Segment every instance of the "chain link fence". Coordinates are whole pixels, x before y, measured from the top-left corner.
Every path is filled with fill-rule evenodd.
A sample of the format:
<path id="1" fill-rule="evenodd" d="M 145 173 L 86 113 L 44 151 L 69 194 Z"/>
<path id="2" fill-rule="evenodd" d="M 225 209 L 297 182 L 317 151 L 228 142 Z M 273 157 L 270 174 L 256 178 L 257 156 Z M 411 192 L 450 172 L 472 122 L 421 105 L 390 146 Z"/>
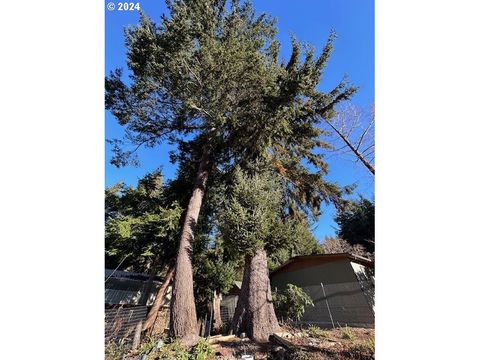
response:
<path id="1" fill-rule="evenodd" d="M 321 283 L 318 285 L 301 287 L 312 299 L 314 305 L 306 307 L 305 312 L 301 319 L 296 322 L 300 325 L 316 325 L 324 328 L 328 328 L 341 326 L 366 327 L 374 327 L 374 283 L 370 280 L 362 279 L 362 281 L 325 284 Z M 228 323 L 232 320 L 238 300 L 238 296 L 226 296 L 222 299 L 220 307 L 221 317 L 223 323 Z"/>
<path id="2" fill-rule="evenodd" d="M 299 322 L 305 324 L 314 324 L 323 327 L 354 326 L 355 327 L 374 327 L 374 285 L 372 281 L 363 280 L 362 282 L 350 282 L 326 284 L 320 283 L 320 285 L 308 286 L 302 288 L 313 300 L 315 306 L 308 306 Z"/>
<path id="3" fill-rule="evenodd" d="M 315 306 L 307 306 L 303 315 L 297 324 L 313 324 L 323 327 L 354 326 L 363 327 L 374 327 L 374 282 L 362 279 L 362 281 L 327 284 L 320 283 L 320 285 L 308 286 L 302 288 L 313 300 Z M 135 328 L 140 321 L 144 321 L 148 312 L 149 306 L 141 306 L 121 305 L 105 309 L 105 342 L 124 340 L 128 341 L 134 338 Z M 220 306 L 220 315 L 223 323 L 230 323 L 233 317 L 238 300 L 238 296 L 232 295 L 223 297 Z M 165 321 L 162 322 L 162 327 L 168 327 L 168 312 L 162 313 Z M 161 309 L 164 311 L 169 309 Z"/>
<path id="4" fill-rule="evenodd" d="M 220 304 L 220 313 L 221 319 L 224 324 L 226 323 L 228 324 L 233 318 L 235 310 L 238 300 L 238 296 L 236 295 L 230 295 L 228 296 L 224 296 Z"/>
<path id="5" fill-rule="evenodd" d="M 132 340 L 135 332 L 135 328 L 139 322 L 145 320 L 148 310 L 148 306 L 140 306 L 124 307 L 121 306 L 113 308 L 105 309 L 105 342 L 124 340 L 128 341 Z"/>

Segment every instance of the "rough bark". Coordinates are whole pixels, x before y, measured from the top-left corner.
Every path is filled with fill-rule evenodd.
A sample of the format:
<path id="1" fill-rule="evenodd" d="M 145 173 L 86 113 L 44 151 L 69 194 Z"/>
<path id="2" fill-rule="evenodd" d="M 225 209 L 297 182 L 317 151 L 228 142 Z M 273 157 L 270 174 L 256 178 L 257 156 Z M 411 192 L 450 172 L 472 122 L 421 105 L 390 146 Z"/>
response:
<path id="1" fill-rule="evenodd" d="M 209 173 L 211 152 L 209 143 L 204 148 L 192 195 L 188 205 L 181 233 L 180 241 L 176 261 L 172 295 L 170 325 L 170 329 L 173 336 L 181 339 L 182 343 L 188 346 L 195 343 L 198 339 L 196 310 L 194 301 L 193 284 L 192 255 L 192 248 L 195 226 L 196 226 L 205 191 Z"/>
<path id="2" fill-rule="evenodd" d="M 164 301 L 165 295 L 167 291 L 169 285 L 173 277 L 173 273 L 174 269 L 173 266 L 170 266 L 165 277 L 163 282 L 157 293 L 155 300 L 151 308 L 143 325 L 142 331 L 145 331 L 153 327 L 159 311 Z"/>
<path id="3" fill-rule="evenodd" d="M 221 310 L 220 306 L 222 298 L 222 294 L 220 293 L 215 292 L 214 295 L 212 302 L 213 314 L 213 328 L 215 332 L 217 332 L 222 328 Z"/>
<path id="4" fill-rule="evenodd" d="M 138 320 L 135 330 L 135 332 L 132 347 L 133 350 L 136 350 L 140 344 L 141 340 L 142 321 L 141 319 L 139 322 Z"/>
<path id="5" fill-rule="evenodd" d="M 267 342 L 270 335 L 279 330 L 278 322 L 275 313 L 272 299 L 267 261 L 267 255 L 265 250 L 259 249 L 253 257 L 247 256 L 245 260 L 245 265 L 241 291 L 233 319 L 231 329 L 233 333 L 238 335 L 243 332 L 251 339 L 257 342 Z"/>

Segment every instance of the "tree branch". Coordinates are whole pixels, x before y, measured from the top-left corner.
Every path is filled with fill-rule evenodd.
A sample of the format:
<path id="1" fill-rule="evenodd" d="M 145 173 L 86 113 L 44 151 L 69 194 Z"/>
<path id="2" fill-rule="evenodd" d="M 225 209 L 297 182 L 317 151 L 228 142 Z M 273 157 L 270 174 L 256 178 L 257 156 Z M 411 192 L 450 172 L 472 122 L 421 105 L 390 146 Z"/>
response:
<path id="1" fill-rule="evenodd" d="M 357 157 L 374 176 L 375 174 L 375 170 L 374 168 L 362 155 L 341 132 L 332 124 L 329 120 L 325 119 L 326 122 L 348 146 Z"/>

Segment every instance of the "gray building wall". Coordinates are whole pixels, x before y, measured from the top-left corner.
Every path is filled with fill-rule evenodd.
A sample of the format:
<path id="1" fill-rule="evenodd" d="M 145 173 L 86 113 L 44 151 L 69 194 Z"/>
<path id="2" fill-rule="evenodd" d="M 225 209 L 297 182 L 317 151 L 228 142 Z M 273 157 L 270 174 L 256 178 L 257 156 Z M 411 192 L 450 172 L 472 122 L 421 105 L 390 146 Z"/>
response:
<path id="1" fill-rule="evenodd" d="M 349 260 L 343 259 L 296 270 L 274 273 L 271 278 L 271 284 L 272 290 L 283 290 L 288 283 L 301 287 L 313 300 L 315 306 L 308 306 L 301 320 L 302 323 L 315 324 L 322 327 L 331 327 L 333 322 L 335 326 L 353 326 L 372 327 L 374 323 L 374 315 L 372 307 L 364 291 L 373 293 L 373 283 L 364 279 L 361 284 Z"/>
<path id="2" fill-rule="evenodd" d="M 143 294 L 147 281 L 142 281 L 130 279 L 111 277 L 105 284 L 105 304 L 139 305 L 138 304 Z M 151 291 L 147 298 L 147 304 L 148 306 L 152 305 L 159 288 L 162 285 L 158 282 L 154 281 Z"/>

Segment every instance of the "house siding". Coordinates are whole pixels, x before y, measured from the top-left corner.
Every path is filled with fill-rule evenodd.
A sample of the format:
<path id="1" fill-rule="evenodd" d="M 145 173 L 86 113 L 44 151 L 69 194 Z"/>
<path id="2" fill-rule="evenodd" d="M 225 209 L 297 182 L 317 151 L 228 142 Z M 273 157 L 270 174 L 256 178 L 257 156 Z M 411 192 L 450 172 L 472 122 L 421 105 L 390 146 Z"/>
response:
<path id="1" fill-rule="evenodd" d="M 307 307 L 304 316 L 299 320 L 303 323 L 315 324 L 324 327 L 331 327 L 333 322 L 334 326 L 355 326 L 372 327 L 374 323 L 374 316 L 372 308 L 365 295 L 365 288 L 370 288 L 369 282 L 365 281 L 361 285 L 348 258 L 311 266 L 291 266 L 292 271 L 286 269 L 272 275 L 271 280 L 272 289 L 283 290 L 290 283 L 302 288 L 312 299 L 315 305 Z"/>

